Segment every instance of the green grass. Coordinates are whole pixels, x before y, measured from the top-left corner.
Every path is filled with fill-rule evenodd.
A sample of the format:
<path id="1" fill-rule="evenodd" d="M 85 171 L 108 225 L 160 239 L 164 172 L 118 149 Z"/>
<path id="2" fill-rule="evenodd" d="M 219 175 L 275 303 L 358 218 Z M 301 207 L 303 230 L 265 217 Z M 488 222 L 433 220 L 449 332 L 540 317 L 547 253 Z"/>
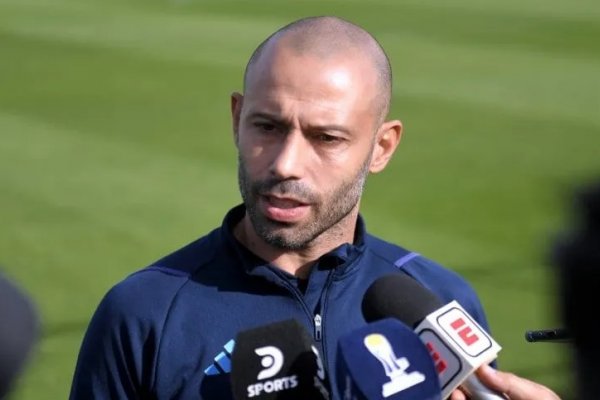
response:
<path id="1" fill-rule="evenodd" d="M 43 318 L 43 334 L 35 355 L 15 392 L 14 399 L 66 399 L 77 353 L 87 322 L 104 292 L 119 279 L 218 225 L 227 209 L 238 202 L 236 162 L 228 113 L 230 91 L 239 90 L 243 66 L 256 45 L 273 30 L 297 17 L 334 13 L 365 26 L 379 38 L 393 61 L 395 79 L 392 115 L 405 121 L 405 135 L 395 158 L 385 172 L 370 179 L 362 206 L 370 231 L 431 257 L 463 274 L 481 295 L 495 336 L 502 346 L 501 367 L 545 384 L 566 395 L 570 390 L 567 346 L 525 343 L 524 330 L 557 325 L 555 281 L 547 256 L 553 235 L 569 223 L 568 207 L 572 190 L 600 172 L 600 44 L 600 5 L 595 1 L 488 0 L 356 1 L 278 1 L 40 0 L 0 0 L 0 266 L 35 298 Z"/>

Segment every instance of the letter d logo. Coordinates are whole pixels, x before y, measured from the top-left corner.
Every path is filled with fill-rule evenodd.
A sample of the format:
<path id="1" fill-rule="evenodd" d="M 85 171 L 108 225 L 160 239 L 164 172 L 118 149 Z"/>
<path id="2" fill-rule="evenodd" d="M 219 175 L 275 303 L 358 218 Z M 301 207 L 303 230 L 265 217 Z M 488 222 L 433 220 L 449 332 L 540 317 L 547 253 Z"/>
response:
<path id="1" fill-rule="evenodd" d="M 284 358 L 282 352 L 277 348 L 273 346 L 267 346 L 255 349 L 255 353 L 261 357 L 261 366 L 265 368 L 258 374 L 257 379 L 259 380 L 266 379 L 270 378 L 274 376 L 280 371 L 283 364 Z"/>

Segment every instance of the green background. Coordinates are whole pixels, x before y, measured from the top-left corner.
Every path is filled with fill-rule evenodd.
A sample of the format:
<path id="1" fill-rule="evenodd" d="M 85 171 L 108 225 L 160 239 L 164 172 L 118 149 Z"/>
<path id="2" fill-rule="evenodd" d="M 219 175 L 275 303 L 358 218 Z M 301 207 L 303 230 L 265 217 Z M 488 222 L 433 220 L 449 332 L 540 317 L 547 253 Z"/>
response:
<path id="1" fill-rule="evenodd" d="M 229 93 L 240 89 L 243 68 L 254 47 L 274 30 L 296 18 L 329 13 L 350 19 L 371 31 L 389 52 L 395 75 L 392 116 L 403 120 L 406 134 L 389 168 L 368 181 L 362 209 L 371 232 L 423 254 L 463 274 L 480 294 L 497 341 L 504 347 L 498 360 L 502 368 L 548 385 L 568 398 L 571 385 L 568 346 L 553 344 L 525 343 L 524 330 L 559 326 L 553 269 L 548 254 L 555 234 L 571 223 L 570 201 L 573 191 L 600 172 L 600 3 L 596 0 L 438 0 L 316 1 L 0 0 L 0 267 L 34 297 L 44 322 L 41 340 L 14 394 L 13 399 L 56 399 L 67 398 L 78 349 L 91 314 L 108 288 L 131 272 L 202 235 L 220 223 L 224 213 L 240 200 L 236 180 L 236 161 L 229 118 Z"/>

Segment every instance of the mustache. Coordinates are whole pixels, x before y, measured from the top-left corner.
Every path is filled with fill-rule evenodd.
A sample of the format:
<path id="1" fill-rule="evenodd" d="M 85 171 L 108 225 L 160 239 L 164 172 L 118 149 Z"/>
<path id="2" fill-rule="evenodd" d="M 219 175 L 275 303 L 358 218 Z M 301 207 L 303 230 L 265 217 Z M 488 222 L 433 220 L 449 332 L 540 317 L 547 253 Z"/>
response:
<path id="1" fill-rule="evenodd" d="M 294 180 L 284 180 L 273 178 L 254 182 L 252 186 L 254 192 L 260 195 L 274 195 L 284 197 L 291 197 L 298 201 L 305 203 L 311 203 L 316 202 L 318 196 L 308 187 L 306 185 Z"/>

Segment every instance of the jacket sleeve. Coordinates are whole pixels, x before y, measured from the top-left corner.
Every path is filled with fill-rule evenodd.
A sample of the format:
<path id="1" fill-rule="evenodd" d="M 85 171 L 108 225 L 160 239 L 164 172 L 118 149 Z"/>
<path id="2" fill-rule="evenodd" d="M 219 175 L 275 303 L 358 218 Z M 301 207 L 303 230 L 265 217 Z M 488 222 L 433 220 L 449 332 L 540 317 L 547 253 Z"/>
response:
<path id="1" fill-rule="evenodd" d="M 173 296 L 175 282 L 166 278 L 166 285 L 156 271 L 142 271 L 130 276 L 113 287 L 102 299 L 89 324 L 83 340 L 75 369 L 70 395 L 70 400 L 119 399 L 131 399 L 152 398 L 156 359 L 160 337 L 167 312 Z"/>

